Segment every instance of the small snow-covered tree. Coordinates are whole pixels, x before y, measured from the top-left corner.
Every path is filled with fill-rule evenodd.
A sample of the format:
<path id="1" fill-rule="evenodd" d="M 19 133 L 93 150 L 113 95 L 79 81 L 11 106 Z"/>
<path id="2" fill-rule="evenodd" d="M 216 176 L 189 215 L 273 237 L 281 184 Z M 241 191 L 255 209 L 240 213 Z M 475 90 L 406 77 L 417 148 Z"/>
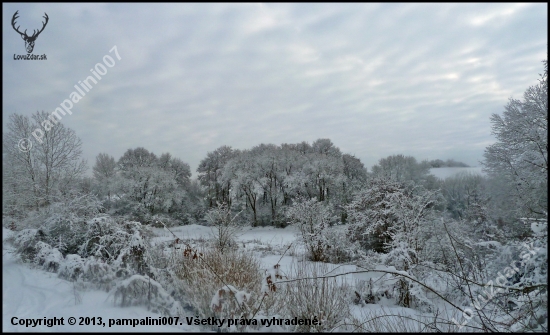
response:
<path id="1" fill-rule="evenodd" d="M 390 291 L 396 292 L 391 294 L 398 304 L 405 307 L 410 307 L 415 304 L 430 303 L 425 297 L 424 292 L 413 279 L 418 266 L 424 262 L 422 258 L 424 249 L 434 230 L 433 225 L 435 221 L 434 208 L 441 200 L 438 191 L 427 190 L 420 186 L 407 186 L 389 179 L 375 179 L 368 182 L 367 188 L 356 194 L 355 198 L 347 208 L 349 215 L 348 235 L 352 242 L 358 241 L 367 251 L 371 248 L 377 252 L 365 259 L 369 262 L 370 257 L 376 259 L 374 263 L 390 269 L 398 275 L 392 281 Z"/>
<path id="2" fill-rule="evenodd" d="M 384 252 L 384 243 L 388 238 L 387 229 L 397 221 L 396 213 L 392 212 L 391 209 L 394 204 L 391 199 L 395 197 L 403 196 L 404 188 L 399 184 L 393 181 L 384 179 L 375 179 L 369 181 L 368 186 L 357 193 L 352 201 L 346 208 L 350 224 L 348 227 L 348 236 L 352 242 L 358 242 L 365 249 L 372 249 L 379 252 Z"/>
<path id="3" fill-rule="evenodd" d="M 327 261 L 326 257 L 327 249 L 331 247 L 326 243 L 326 235 L 333 217 L 330 210 L 327 205 L 314 198 L 307 200 L 302 199 L 296 202 L 288 209 L 287 216 L 289 224 L 293 224 L 298 226 L 300 233 L 299 237 L 301 241 L 305 246 L 309 256 L 312 261 Z"/>
<path id="4" fill-rule="evenodd" d="M 16 252 L 21 258 L 25 262 L 30 262 L 34 260 L 36 255 L 38 251 L 37 244 L 46 240 L 46 237 L 43 231 L 39 229 L 23 229 L 13 235 L 12 240 L 15 247 Z"/>
<path id="5" fill-rule="evenodd" d="M 60 251 L 64 253 L 76 253 L 84 239 L 84 235 L 87 228 L 86 221 L 98 215 L 102 209 L 100 202 L 93 195 L 87 194 L 82 195 L 76 195 L 71 199 L 66 199 L 61 202 L 57 202 L 51 205 L 49 209 L 49 213 L 45 219 L 43 225 L 44 230 L 47 235 L 48 244 L 61 246 Z"/>
<path id="6" fill-rule="evenodd" d="M 402 264 L 392 264 L 405 269 L 409 268 L 411 263 L 418 263 L 417 254 L 422 250 L 426 237 L 426 224 L 431 218 L 433 208 L 440 200 L 439 192 L 426 190 L 419 186 L 412 188 L 406 188 L 403 184 L 387 179 L 376 179 L 369 182 L 369 186 L 357 194 L 355 199 L 348 207 L 350 221 L 349 230 L 349 235 L 352 241 L 359 241 L 366 248 L 371 248 L 380 252 L 389 252 L 397 248 L 406 248 L 407 259 L 401 259 Z"/>
<path id="7" fill-rule="evenodd" d="M 93 175 L 101 193 L 99 194 L 107 194 L 109 201 L 111 197 L 115 181 L 116 173 L 116 163 L 115 158 L 105 153 L 100 153 L 96 158 L 96 162 L 93 168 Z"/>
<path id="8" fill-rule="evenodd" d="M 101 216 L 89 220 L 86 224 L 87 229 L 83 235 L 83 241 L 78 252 L 81 256 L 85 257 L 94 256 L 113 266 L 120 276 L 130 275 L 135 273 L 142 274 L 147 274 L 149 270 L 146 259 L 150 243 L 151 232 L 147 226 L 135 221 L 116 220 L 109 216 Z"/>
<path id="9" fill-rule="evenodd" d="M 212 227 L 214 236 L 215 247 L 222 253 L 232 246 L 236 245 L 235 239 L 235 235 L 239 227 L 237 219 L 238 213 L 234 215 L 228 205 L 223 203 L 218 203 L 218 206 L 209 210 L 204 216 Z"/>

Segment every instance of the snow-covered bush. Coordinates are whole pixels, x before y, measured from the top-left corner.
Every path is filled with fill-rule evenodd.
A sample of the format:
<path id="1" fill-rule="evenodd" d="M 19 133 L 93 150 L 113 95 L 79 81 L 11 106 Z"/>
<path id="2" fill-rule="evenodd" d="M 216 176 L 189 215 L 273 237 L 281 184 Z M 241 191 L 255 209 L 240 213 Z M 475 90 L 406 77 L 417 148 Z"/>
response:
<path id="1" fill-rule="evenodd" d="M 486 315 L 492 315 L 492 322 L 493 330 L 502 331 L 509 329 L 516 331 L 542 331 L 547 329 L 548 318 L 547 309 L 548 298 L 547 285 L 548 266 L 547 253 L 547 239 L 536 236 L 523 241 L 513 241 L 505 245 L 498 245 L 492 258 L 488 265 L 483 277 L 479 281 L 483 286 L 475 284 L 470 285 L 472 294 L 467 295 L 467 300 L 472 309 L 478 309 L 483 312 L 475 321 L 482 323 L 487 323 Z M 509 289 L 501 289 L 502 285 Z"/>
<path id="2" fill-rule="evenodd" d="M 299 239 L 305 246 L 310 260 L 315 261 L 328 261 L 327 251 L 331 246 L 327 240 L 327 231 L 333 218 L 329 208 L 324 204 L 314 199 L 298 201 L 288 209 L 287 214 L 288 223 L 297 225 L 299 229 Z"/>
<path id="3" fill-rule="evenodd" d="M 144 240 L 142 235 L 136 230 L 132 235 L 126 236 L 128 244 L 121 249 L 117 259 L 113 262 L 113 266 L 118 269 L 117 275 L 122 276 L 126 276 L 129 274 L 136 273 L 143 274 L 149 272 L 146 257 L 146 250 L 148 246 L 147 242 Z"/>
<path id="4" fill-rule="evenodd" d="M 114 269 L 101 258 L 97 258 L 93 256 L 90 256 L 86 258 L 85 257 L 83 266 L 81 279 L 87 282 L 91 283 L 96 287 L 107 291 L 111 289 L 114 284 L 117 277 Z"/>
<path id="5" fill-rule="evenodd" d="M 323 234 L 324 237 L 323 242 L 325 247 L 324 249 L 325 261 L 331 263 L 344 263 L 363 258 L 365 253 L 357 243 L 351 243 L 347 236 L 347 227 L 344 225 L 332 225 L 334 226 L 326 228 Z"/>
<path id="6" fill-rule="evenodd" d="M 238 318 L 242 318 L 244 319 L 251 318 L 254 306 L 250 305 L 252 294 L 246 291 L 238 290 L 234 286 L 227 284 L 216 291 L 213 296 L 210 304 L 211 310 L 218 315 L 234 315 L 231 319 Z M 241 332 L 245 330 L 247 325 L 245 324 L 237 324 L 234 328 L 235 331 Z"/>
<path id="7" fill-rule="evenodd" d="M 304 325 L 290 326 L 289 331 L 302 332 L 328 332 L 342 330 L 345 323 L 351 316 L 349 304 L 351 289 L 341 278 L 322 278 L 323 275 L 329 273 L 329 268 L 326 263 L 298 262 L 293 262 L 288 274 L 289 280 L 297 279 L 289 282 L 277 284 L 278 288 L 276 294 L 282 296 L 280 310 L 281 318 L 291 319 L 295 318 L 311 320 L 315 317 L 320 323 L 316 325 Z"/>
<path id="8" fill-rule="evenodd" d="M 48 243 L 54 245 L 64 253 L 75 253 L 78 251 L 78 247 L 82 244 L 84 233 L 86 229 L 85 221 L 84 221 L 72 214 L 63 213 L 67 215 L 58 215 L 56 214 L 47 219 L 44 224 Z"/>
<path id="9" fill-rule="evenodd" d="M 34 261 L 37 265 L 41 266 L 44 270 L 52 272 L 57 272 L 60 266 L 64 261 L 64 257 L 58 249 L 52 247 L 48 244 L 41 241 L 38 241 L 36 245 L 37 252 Z"/>
<path id="10" fill-rule="evenodd" d="M 186 301 L 184 289 L 185 286 L 182 280 L 178 275 L 179 269 L 181 266 L 181 244 L 173 242 L 168 242 L 156 244 L 147 251 L 147 260 L 150 272 L 150 277 L 160 283 L 173 298 L 182 303 L 183 307 L 187 309 L 191 309 L 189 304 Z"/>
<path id="11" fill-rule="evenodd" d="M 155 313 L 172 316 L 181 316 L 183 311 L 179 303 L 173 299 L 159 283 L 147 276 L 138 275 L 134 275 L 117 284 L 110 293 L 113 297 L 115 303 L 123 307 L 139 305 L 147 306 L 148 310 Z"/>
<path id="12" fill-rule="evenodd" d="M 248 306 L 256 306 L 257 300 L 262 297 L 260 293 L 262 280 L 259 261 L 252 254 L 241 249 L 230 249 L 222 253 L 218 248 L 204 249 L 199 252 L 187 248 L 182 251 L 179 261 L 179 267 L 176 272 L 181 281 L 181 288 L 184 292 L 186 300 L 191 304 L 196 314 L 202 318 L 214 317 L 223 318 L 239 318 L 245 313 L 249 312 L 245 307 L 233 301 L 217 313 L 212 310 L 212 299 L 215 294 L 219 294 L 219 290 L 229 285 L 237 290 L 251 294 L 247 300 Z"/>
<path id="13" fill-rule="evenodd" d="M 72 281 L 76 281 L 82 276 L 84 267 L 84 261 L 79 255 L 75 254 L 69 254 L 65 256 L 65 261 L 61 263 L 58 273 L 58 277 Z"/>
<path id="14" fill-rule="evenodd" d="M 20 231 L 13 234 L 13 244 L 16 248 L 16 252 L 21 258 L 24 262 L 29 262 L 34 260 L 38 251 L 36 243 L 45 241 L 46 237 L 43 231 L 39 229 L 24 229 Z"/>
<path id="15" fill-rule="evenodd" d="M 57 248 L 62 254 L 77 253 L 78 249 L 83 241 L 83 236 L 86 229 L 86 221 L 98 215 L 102 209 L 100 202 L 92 195 L 86 194 L 82 195 L 78 194 L 73 194 L 62 198 L 49 206 L 30 213 L 26 219 L 19 225 L 22 227 L 37 228 L 43 232 L 43 240 L 50 245 Z"/>
<path id="16" fill-rule="evenodd" d="M 393 181 L 376 179 L 369 182 L 366 188 L 355 194 L 353 200 L 347 207 L 348 219 L 350 223 L 348 226 L 348 236 L 350 241 L 359 243 L 366 250 L 371 249 L 380 252 L 384 252 L 384 241 L 387 240 L 387 231 L 389 227 L 397 221 L 395 214 L 391 209 L 394 198 L 402 196 L 405 188 L 400 184 Z"/>
<path id="17" fill-rule="evenodd" d="M 123 195 L 111 201 L 111 209 L 109 213 L 114 216 L 126 217 L 130 220 L 144 222 L 149 222 L 151 217 L 150 211 L 146 208 L 144 204 L 139 202 L 135 202 L 126 195 Z"/>
<path id="18" fill-rule="evenodd" d="M 365 271 L 354 275 L 357 281 L 356 284 L 354 302 L 361 305 L 381 303 L 388 304 L 393 304 L 408 307 L 419 307 L 419 302 L 426 300 L 425 293 L 414 280 L 410 280 L 409 277 L 415 278 L 415 276 L 405 271 L 398 271 L 395 266 L 389 265 L 388 258 L 389 254 L 383 254 L 370 252 L 360 261 L 361 265 L 356 267 L 358 271 Z"/>
<path id="19" fill-rule="evenodd" d="M 239 227 L 238 222 L 236 219 L 239 214 L 233 215 L 229 206 L 224 203 L 218 203 L 216 207 L 211 209 L 206 213 L 205 217 L 209 224 L 211 225 L 213 233 L 215 247 L 221 251 L 222 253 L 231 247 L 236 245 L 235 239 L 235 235 Z"/>
<path id="20" fill-rule="evenodd" d="M 103 260 L 116 268 L 120 276 L 127 276 L 135 273 L 144 274 L 147 272 L 147 266 L 145 258 L 146 251 L 150 245 L 149 241 L 151 234 L 150 229 L 138 222 L 120 220 L 120 222 L 108 216 L 93 218 L 87 222 L 87 230 L 83 237 L 84 241 L 81 246 L 79 252 L 84 257 L 92 255 Z"/>
<path id="21" fill-rule="evenodd" d="M 380 252 L 387 252 L 392 249 L 404 247 L 409 249 L 406 253 L 413 263 L 418 261 L 418 254 L 421 250 L 429 232 L 426 225 L 433 220 L 433 209 L 440 201 L 440 194 L 436 191 L 427 190 L 413 184 L 408 187 L 395 181 L 382 179 L 376 179 L 369 182 L 368 187 L 356 194 L 353 200 L 347 208 L 348 215 L 350 222 L 348 235 L 352 241 L 358 241 L 362 247 Z"/>
<path id="22" fill-rule="evenodd" d="M 383 299 L 389 299 L 394 297 L 391 295 L 392 289 L 391 285 L 394 280 L 391 275 L 385 274 L 380 274 L 380 275 L 375 282 L 372 278 L 368 278 L 368 280 L 360 280 L 356 285 L 354 303 L 363 306 L 366 304 L 374 304 L 378 303 Z M 378 284 L 384 284 L 382 285 L 376 285 Z"/>

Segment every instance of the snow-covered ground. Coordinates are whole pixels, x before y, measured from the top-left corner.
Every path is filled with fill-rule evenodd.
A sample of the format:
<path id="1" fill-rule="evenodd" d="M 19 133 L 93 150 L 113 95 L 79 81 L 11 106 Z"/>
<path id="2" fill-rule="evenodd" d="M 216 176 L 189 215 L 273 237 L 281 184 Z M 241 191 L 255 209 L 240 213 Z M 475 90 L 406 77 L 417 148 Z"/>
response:
<path id="1" fill-rule="evenodd" d="M 3 320 L 2 332 L 94 332 L 98 331 L 117 332 L 191 332 L 202 331 L 196 326 L 188 326 L 186 322 L 177 326 L 149 325 L 139 325 L 135 327 L 128 325 L 114 325 L 109 328 L 109 319 L 130 319 L 157 318 L 162 315 L 149 312 L 145 307 L 115 307 L 107 292 L 94 290 L 81 292 L 75 297 L 73 286 L 71 282 L 58 278 L 56 274 L 36 269 L 31 269 L 28 265 L 19 263 L 14 257 L 12 248 L 3 242 L 3 271 L 2 275 L 3 283 Z M 64 325 L 27 327 L 23 325 L 12 325 L 12 319 L 16 324 L 21 319 L 49 319 L 54 317 L 58 319 L 63 318 Z M 90 324 L 95 321 L 89 320 L 90 325 L 79 325 L 80 317 L 95 318 L 96 325 Z M 77 322 L 75 325 L 69 325 L 69 317 L 75 317 Z M 3 228 L 3 236 L 4 240 L 11 232 Z M 99 325 L 99 317 L 104 325 Z"/>
<path id="2" fill-rule="evenodd" d="M 463 172 L 482 175 L 484 174 L 482 171 L 482 167 L 442 167 L 440 168 L 432 168 L 430 169 L 430 173 L 438 178 L 443 179 L 456 175 L 459 173 Z"/>
<path id="3" fill-rule="evenodd" d="M 76 296 L 74 286 L 71 282 L 58 278 L 56 274 L 33 268 L 16 260 L 12 247 L 3 240 L 3 332 L 43 331 L 62 332 L 86 332 L 99 331 L 122 332 L 194 332 L 208 330 L 199 326 L 189 326 L 185 320 L 180 319 L 181 325 L 174 326 L 150 325 L 123 325 L 109 327 L 109 319 L 156 319 L 162 315 L 147 311 L 146 307 L 116 307 L 108 293 L 97 290 L 78 291 Z M 256 253 L 264 269 L 271 269 L 278 263 L 283 274 L 291 274 L 293 266 L 300 262 L 310 262 L 300 257 L 302 251 L 296 240 L 296 228 L 292 227 L 281 229 L 270 227 L 243 227 L 238 234 L 237 242 Z M 179 239 L 196 241 L 211 238 L 212 228 L 198 225 L 187 225 L 168 229 L 154 227 L 155 241 L 173 240 L 173 232 Z M 378 304 L 361 306 L 354 305 L 350 302 L 352 312 L 357 318 L 373 317 L 378 314 L 387 313 L 419 318 L 422 313 L 411 309 L 398 307 L 382 301 Z M 354 265 L 316 263 L 323 267 L 323 274 L 348 273 L 337 278 L 339 282 L 346 282 L 352 288 L 370 275 L 364 274 L 359 275 L 349 273 L 357 270 Z M 12 321 L 31 319 L 54 319 L 64 318 L 64 325 L 27 327 L 18 324 L 14 325 Z M 95 324 L 79 325 L 80 318 L 90 317 L 90 324 L 95 316 Z M 77 324 L 69 326 L 68 321 L 70 317 L 76 318 Z M 3 228 L 3 238 L 6 239 L 12 232 Z M 383 273 L 373 273 L 369 276 L 379 276 Z"/>

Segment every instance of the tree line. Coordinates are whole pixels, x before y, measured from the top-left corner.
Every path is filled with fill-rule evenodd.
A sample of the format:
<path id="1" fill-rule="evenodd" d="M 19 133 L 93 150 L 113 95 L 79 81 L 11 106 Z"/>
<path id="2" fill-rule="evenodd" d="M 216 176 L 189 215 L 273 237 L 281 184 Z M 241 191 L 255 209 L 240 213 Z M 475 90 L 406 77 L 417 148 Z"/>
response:
<path id="1" fill-rule="evenodd" d="M 485 211 L 480 216 L 493 215 L 493 219 L 502 222 L 526 216 L 547 216 L 547 62 L 544 61 L 544 72 L 538 85 L 532 86 L 525 92 L 523 101 L 510 99 L 502 116 L 495 114 L 491 119 L 497 142 L 485 150 L 484 169 L 488 176 L 461 176 L 442 181 L 429 174 L 429 168 L 448 166 L 466 166 L 451 159 L 418 162 L 413 156 L 393 155 L 382 159 L 369 171 L 357 157 L 343 152 L 329 139 L 319 139 L 311 143 L 260 144 L 249 149 L 239 150 L 224 145 L 207 154 L 197 168 L 197 179 L 192 179 L 189 164 L 167 152 L 158 156 L 144 148 L 128 149 L 118 160 L 105 153 L 99 153 L 93 166 L 93 177 L 84 177 L 87 163 L 82 158 L 82 142 L 72 130 L 59 123 L 44 135 L 44 143 L 26 151 L 19 150 L 18 141 L 22 138 L 29 138 L 33 129 L 49 120 L 47 112 L 37 112 L 30 117 L 17 114 L 11 115 L 3 138 L 4 196 L 3 215 L 20 216 L 79 193 L 91 193 L 97 195 L 106 209 L 115 214 L 128 214 L 147 221 L 156 215 L 163 215 L 183 224 L 202 221 L 207 210 L 222 202 L 235 211 L 242 211 L 242 218 L 254 226 L 269 224 L 282 227 L 286 225 L 285 212 L 295 201 L 315 199 L 329 207 L 337 214 L 340 222 L 346 222 L 346 206 L 351 203 L 358 192 L 368 186 L 367 181 L 371 179 L 385 179 L 407 184 L 413 183 L 429 190 L 440 189 L 445 199 L 445 207 L 453 217 L 463 218 L 475 211 Z"/>

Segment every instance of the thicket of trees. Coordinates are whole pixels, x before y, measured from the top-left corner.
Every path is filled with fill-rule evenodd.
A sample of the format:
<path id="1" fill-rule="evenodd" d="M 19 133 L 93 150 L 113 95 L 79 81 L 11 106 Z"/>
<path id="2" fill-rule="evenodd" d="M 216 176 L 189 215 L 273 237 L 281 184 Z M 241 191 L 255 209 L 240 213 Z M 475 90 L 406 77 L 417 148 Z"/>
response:
<path id="1" fill-rule="evenodd" d="M 235 210 L 244 210 L 244 217 L 248 218 L 253 226 L 260 224 L 270 224 L 278 226 L 286 226 L 285 210 L 298 198 L 315 199 L 339 211 L 350 201 L 352 194 L 360 188 L 367 178 L 367 171 L 358 158 L 348 154 L 344 154 L 328 139 L 320 139 L 310 144 L 304 142 L 297 144 L 267 145 L 261 144 L 249 150 L 234 150 L 227 146 L 223 146 L 210 153 L 202 160 L 198 169 L 198 177 L 207 192 L 208 206 L 212 207 L 218 202 L 229 203 Z"/>

